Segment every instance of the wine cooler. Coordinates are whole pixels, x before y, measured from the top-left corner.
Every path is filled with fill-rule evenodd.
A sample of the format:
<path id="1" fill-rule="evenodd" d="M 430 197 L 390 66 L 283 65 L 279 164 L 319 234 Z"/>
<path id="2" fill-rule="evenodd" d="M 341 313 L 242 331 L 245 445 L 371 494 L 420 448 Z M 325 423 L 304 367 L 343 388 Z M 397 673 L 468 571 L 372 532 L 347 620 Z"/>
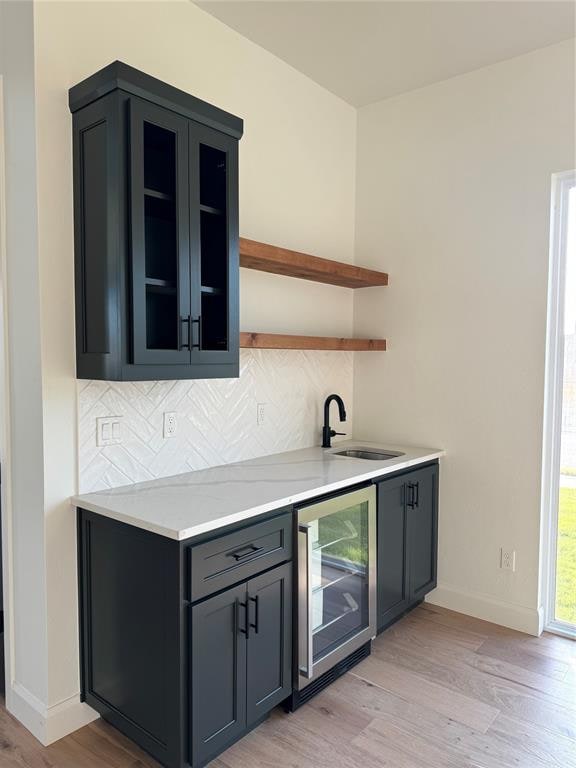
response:
<path id="1" fill-rule="evenodd" d="M 376 493 L 374 485 L 350 492 L 298 509 L 298 691 L 303 689 L 374 637 L 376 633 Z"/>

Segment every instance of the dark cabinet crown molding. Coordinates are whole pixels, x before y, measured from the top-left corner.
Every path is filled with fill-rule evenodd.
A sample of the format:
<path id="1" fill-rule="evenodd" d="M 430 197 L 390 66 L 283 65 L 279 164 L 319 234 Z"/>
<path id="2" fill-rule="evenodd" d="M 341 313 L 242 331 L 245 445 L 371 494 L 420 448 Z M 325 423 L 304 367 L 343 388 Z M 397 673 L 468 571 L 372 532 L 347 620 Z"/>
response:
<path id="1" fill-rule="evenodd" d="M 120 61 L 115 61 L 71 88 L 69 92 L 69 107 L 73 113 L 117 89 L 150 101 L 166 109 L 170 109 L 195 121 L 240 140 L 243 133 L 243 120 L 240 118 Z"/>

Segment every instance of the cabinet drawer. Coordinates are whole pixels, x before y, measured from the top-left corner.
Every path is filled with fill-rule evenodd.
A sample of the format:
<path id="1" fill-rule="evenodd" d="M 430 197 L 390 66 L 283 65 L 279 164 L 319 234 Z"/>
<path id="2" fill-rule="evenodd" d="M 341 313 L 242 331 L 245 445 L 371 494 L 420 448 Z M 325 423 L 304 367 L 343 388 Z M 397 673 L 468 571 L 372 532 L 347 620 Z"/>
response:
<path id="1" fill-rule="evenodd" d="M 287 513 L 261 523 L 248 526 L 243 529 L 191 547 L 189 558 L 190 568 L 190 594 L 193 601 L 207 596 L 253 576 L 292 557 L 292 513 Z"/>

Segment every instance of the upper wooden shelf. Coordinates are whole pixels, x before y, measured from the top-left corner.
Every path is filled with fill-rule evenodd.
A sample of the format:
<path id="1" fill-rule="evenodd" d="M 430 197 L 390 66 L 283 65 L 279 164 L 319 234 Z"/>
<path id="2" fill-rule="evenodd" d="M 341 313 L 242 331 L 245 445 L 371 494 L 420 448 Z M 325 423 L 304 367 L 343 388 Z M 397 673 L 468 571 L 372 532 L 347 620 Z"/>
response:
<path id="1" fill-rule="evenodd" d="M 240 237 L 239 243 L 240 249 L 240 266 L 257 270 L 350 288 L 357 288 L 377 286 L 387 286 L 389 276 L 385 273 L 298 252 Z"/>
<path id="2" fill-rule="evenodd" d="M 278 334 L 240 332 L 240 348 L 266 349 L 318 350 L 353 351 L 386 351 L 386 341 L 382 339 L 363 339 L 332 337 L 304 336 Z"/>

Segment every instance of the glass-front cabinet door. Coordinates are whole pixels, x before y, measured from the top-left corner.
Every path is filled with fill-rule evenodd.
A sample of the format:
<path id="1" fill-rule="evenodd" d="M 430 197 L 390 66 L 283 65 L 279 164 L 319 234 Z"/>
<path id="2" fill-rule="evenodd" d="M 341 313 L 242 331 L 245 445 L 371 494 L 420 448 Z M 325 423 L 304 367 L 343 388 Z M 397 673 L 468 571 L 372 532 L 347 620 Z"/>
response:
<path id="1" fill-rule="evenodd" d="M 307 684 L 375 635 L 375 616 L 376 500 L 374 487 L 367 487 L 298 510 L 299 540 L 298 558 L 299 592 L 299 650 L 300 688 Z"/>
<path id="2" fill-rule="evenodd" d="M 237 201 L 238 179 L 237 142 L 229 137 L 191 122 L 189 135 L 190 159 L 191 227 L 190 234 L 192 258 L 192 362 L 225 363 L 237 359 L 238 351 L 238 268 L 238 240 Z"/>
<path id="3" fill-rule="evenodd" d="M 143 101 L 132 100 L 130 105 L 131 165 L 130 183 L 132 272 L 133 360 L 134 364 L 226 364 L 238 360 L 238 289 L 237 140 Z"/>
<path id="4" fill-rule="evenodd" d="M 142 381 L 238 377 L 239 373 L 238 290 L 239 277 L 238 190 L 238 150 L 243 131 L 242 119 L 117 60 L 74 86 L 68 95 L 73 120 L 74 224 L 77 374 L 79 378 L 121 381 Z"/>
<path id="5" fill-rule="evenodd" d="M 189 211 L 188 162 L 188 120 L 144 101 L 133 99 L 130 103 L 130 144 L 131 288 L 133 362 L 137 364 L 190 364 L 191 353 Z"/>

